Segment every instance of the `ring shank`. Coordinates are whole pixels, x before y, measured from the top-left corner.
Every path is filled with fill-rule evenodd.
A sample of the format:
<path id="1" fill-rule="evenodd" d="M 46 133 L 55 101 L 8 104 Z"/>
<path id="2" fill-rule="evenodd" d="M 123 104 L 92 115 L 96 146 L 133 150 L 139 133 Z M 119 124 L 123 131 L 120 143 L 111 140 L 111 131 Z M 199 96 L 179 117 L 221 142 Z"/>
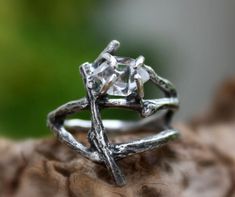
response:
<path id="1" fill-rule="evenodd" d="M 142 130 L 144 131 L 148 130 L 152 130 L 154 131 L 163 129 L 166 125 L 164 123 L 164 117 L 167 112 L 166 110 L 165 110 L 146 118 L 134 121 L 110 120 L 112 119 L 110 119 L 102 120 L 104 127 L 106 132 L 113 133 L 120 132 L 118 133 L 123 133 L 134 132 Z M 65 120 L 64 125 L 65 128 L 72 131 L 77 131 L 82 132 L 80 131 L 88 132 L 91 127 L 91 121 L 87 120 L 79 119 L 67 119 L 69 120 Z"/>
<path id="2" fill-rule="evenodd" d="M 168 124 L 172 115 L 168 115 L 172 113 L 177 109 L 179 103 L 177 98 L 160 98 L 162 99 L 143 100 L 143 105 L 139 104 L 134 101 L 128 101 L 125 99 L 108 99 L 104 101 L 105 102 L 100 101 L 100 108 L 117 108 L 130 109 L 136 111 L 140 113 L 143 112 L 143 108 L 152 108 L 151 112 L 144 118 L 137 122 L 125 122 L 121 121 L 113 120 L 104 121 L 104 128 L 109 132 L 121 131 L 126 132 L 133 131 L 150 128 L 156 130 L 158 127 L 161 132 L 156 134 L 152 136 L 152 141 L 149 141 L 149 139 L 142 139 L 142 143 L 146 141 L 145 145 L 148 144 L 154 144 L 153 147 L 166 142 L 179 135 L 177 131 L 170 128 Z M 67 144 L 73 149 L 77 151 L 86 157 L 96 162 L 100 162 L 102 161 L 99 155 L 96 151 L 84 146 L 78 139 L 75 139 L 69 130 L 75 129 L 77 131 L 82 131 L 90 129 L 90 122 L 82 120 L 65 120 L 68 116 L 79 112 L 85 110 L 89 109 L 89 103 L 86 97 L 66 103 L 48 114 L 48 125 L 51 129 L 58 137 L 62 141 Z M 134 147 L 130 154 L 134 154 L 141 151 L 151 149 L 152 145 L 142 150 L 138 149 Z M 159 138 L 164 130 L 169 130 L 170 135 L 164 138 Z M 131 144 L 126 144 L 126 147 L 122 150 L 126 150 L 130 148 L 134 142 Z M 120 156 L 116 155 L 117 159 L 123 157 L 122 151 L 119 149 Z M 156 116 L 156 114 L 160 114 L 161 110 L 166 112 L 162 114 L 164 115 Z M 164 124 L 160 124 L 159 120 L 160 121 L 164 121 Z M 140 142 L 136 141 L 137 145 Z M 114 148 L 115 150 L 120 148 Z"/>

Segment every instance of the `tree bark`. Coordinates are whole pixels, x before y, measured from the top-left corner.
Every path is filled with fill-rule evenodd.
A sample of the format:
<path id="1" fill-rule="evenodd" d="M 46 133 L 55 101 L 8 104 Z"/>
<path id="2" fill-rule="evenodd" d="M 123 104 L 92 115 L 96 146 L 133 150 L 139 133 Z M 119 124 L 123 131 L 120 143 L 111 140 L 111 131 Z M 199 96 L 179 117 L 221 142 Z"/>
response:
<path id="1" fill-rule="evenodd" d="M 210 110 L 199 116 L 188 123 L 179 123 L 175 125 L 182 134 L 180 139 L 156 150 L 143 153 L 126 158 L 118 162 L 126 177 L 127 181 L 127 185 L 123 187 L 116 187 L 112 179 L 103 165 L 96 164 L 84 158 L 56 140 L 55 138 L 14 141 L 7 139 L 0 139 L 0 196 L 7 197 L 39 197 L 43 196 L 58 197 L 84 197 L 126 196 L 141 197 L 170 197 L 174 196 L 185 197 L 235 197 L 235 78 L 225 83 L 219 90 L 215 96 L 215 99 Z M 136 134 L 115 136 L 115 141 L 125 141 L 134 138 Z M 75 134 L 86 143 L 86 133 Z"/>

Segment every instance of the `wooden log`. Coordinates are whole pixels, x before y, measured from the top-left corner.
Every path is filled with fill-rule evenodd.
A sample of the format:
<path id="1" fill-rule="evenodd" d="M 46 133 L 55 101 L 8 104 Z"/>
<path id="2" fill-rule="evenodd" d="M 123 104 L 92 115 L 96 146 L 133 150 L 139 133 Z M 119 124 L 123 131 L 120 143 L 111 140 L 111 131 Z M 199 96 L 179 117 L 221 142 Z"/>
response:
<path id="1" fill-rule="evenodd" d="M 135 197 L 179 197 L 235 197 L 235 83 L 234 79 L 225 83 L 219 90 L 211 108 L 206 115 L 196 118 L 190 123 L 179 123 L 174 126 L 180 130 L 182 135 L 180 140 L 171 143 L 156 150 L 129 157 L 117 162 L 127 178 L 127 185 L 123 187 L 116 187 L 112 179 L 103 165 L 93 163 L 79 155 L 52 137 L 47 139 L 36 139 L 20 141 L 15 141 L 7 139 L 0 139 L 0 196 L 7 197 L 39 197 L 43 196 L 58 197 L 88 197 L 122 196 Z M 114 141 L 125 141 L 134 138 L 136 134 L 115 136 Z M 86 134 L 82 133 L 76 135 L 86 143 Z M 147 134 L 141 132 L 140 137 Z"/>

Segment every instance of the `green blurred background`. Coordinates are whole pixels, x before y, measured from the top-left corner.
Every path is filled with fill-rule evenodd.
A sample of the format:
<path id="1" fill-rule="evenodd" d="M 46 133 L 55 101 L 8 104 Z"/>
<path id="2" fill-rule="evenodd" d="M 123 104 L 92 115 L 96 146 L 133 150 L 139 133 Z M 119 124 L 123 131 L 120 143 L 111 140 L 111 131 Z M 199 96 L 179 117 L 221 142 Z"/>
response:
<path id="1" fill-rule="evenodd" d="M 131 0 L 119 1 L 101 0 L 97 1 L 93 0 L 80 1 L 75 0 L 0 0 L 0 135 L 16 138 L 45 136 L 51 134 L 46 125 L 46 117 L 49 112 L 64 103 L 84 96 L 85 94 L 78 67 L 82 63 L 88 61 L 92 62 L 109 41 L 116 39 L 122 43 L 118 55 L 137 57 L 141 55 L 145 56 L 145 62 L 153 67 L 159 75 L 167 78 L 175 84 L 180 96 L 181 108 L 175 119 L 182 120 L 188 119 L 195 114 L 206 110 L 210 104 L 212 95 L 218 84 L 229 76 L 233 76 L 235 72 L 234 62 L 235 52 L 234 36 L 235 32 L 235 1 L 227 0 L 200 0 L 196 1 L 180 0 L 176 1 L 170 0 Z M 101 114 L 105 118 L 116 118 L 129 119 L 136 118 L 136 113 L 117 110 L 106 110 Z M 155 97 L 159 95 L 157 89 L 147 84 L 145 91 L 146 97 Z M 89 112 L 79 113 L 79 117 L 89 119 Z"/>
<path id="2" fill-rule="evenodd" d="M 100 15 L 99 11 L 104 1 L 51 0 L 49 1 L 43 0 L 39 1 L 23 0 L 19 1 L 7 0 L 1 0 L 0 3 L 0 106 L 0 135 L 9 136 L 14 138 L 39 136 L 46 135 L 50 133 L 46 127 L 46 119 L 47 113 L 65 102 L 79 98 L 85 95 L 85 93 L 78 68 L 80 64 L 86 61 L 93 61 L 105 46 L 112 38 L 104 35 L 106 31 L 102 32 L 94 23 L 94 19 Z M 125 44 L 123 53 L 130 55 L 138 56 L 140 51 L 143 50 L 142 46 L 134 50 L 127 44 Z M 117 112 L 115 116 L 130 117 L 127 113 Z M 80 117 L 85 118 L 89 118 L 89 113 L 83 113 Z M 108 112 L 103 115 L 107 116 L 111 113 Z"/>

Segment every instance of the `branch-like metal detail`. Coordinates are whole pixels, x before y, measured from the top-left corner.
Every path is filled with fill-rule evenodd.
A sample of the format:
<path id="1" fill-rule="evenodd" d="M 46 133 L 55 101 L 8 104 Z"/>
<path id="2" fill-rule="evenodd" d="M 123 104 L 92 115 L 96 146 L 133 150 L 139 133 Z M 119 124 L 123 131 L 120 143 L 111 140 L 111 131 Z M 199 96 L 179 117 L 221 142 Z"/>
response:
<path id="1" fill-rule="evenodd" d="M 48 126 L 58 137 L 58 139 L 82 155 L 91 160 L 98 163 L 104 163 L 114 179 L 117 185 L 121 186 L 125 185 L 125 179 L 121 170 L 117 165 L 116 160 L 138 153 L 153 149 L 165 144 L 169 141 L 173 140 L 179 135 L 178 131 L 171 128 L 169 124 L 174 111 L 178 108 L 179 104 L 176 91 L 172 84 L 167 80 L 157 75 L 152 68 L 144 64 L 144 57 L 140 56 L 136 59 L 125 57 L 113 56 L 120 45 L 118 41 L 112 41 L 109 44 L 92 64 L 86 63 L 81 65 L 80 70 L 83 78 L 87 93 L 87 97 L 74 101 L 65 104 L 48 114 Z M 157 134 L 141 139 L 119 144 L 111 144 L 107 137 L 106 132 L 129 132 L 141 129 L 146 130 L 161 130 Z M 136 111 L 144 118 L 137 122 L 114 120 L 101 120 L 100 111 L 106 108 L 119 108 L 130 109 Z M 144 99 L 144 90 L 143 86 L 147 79 L 151 81 L 163 91 L 166 97 L 159 99 Z M 81 131 L 88 131 L 88 139 L 91 147 L 86 147 L 69 133 L 70 129 Z M 91 121 L 88 121 L 76 119 L 66 120 L 67 116 L 88 109 L 91 111 Z M 125 98 L 110 99 L 108 95 L 122 96 Z"/>

